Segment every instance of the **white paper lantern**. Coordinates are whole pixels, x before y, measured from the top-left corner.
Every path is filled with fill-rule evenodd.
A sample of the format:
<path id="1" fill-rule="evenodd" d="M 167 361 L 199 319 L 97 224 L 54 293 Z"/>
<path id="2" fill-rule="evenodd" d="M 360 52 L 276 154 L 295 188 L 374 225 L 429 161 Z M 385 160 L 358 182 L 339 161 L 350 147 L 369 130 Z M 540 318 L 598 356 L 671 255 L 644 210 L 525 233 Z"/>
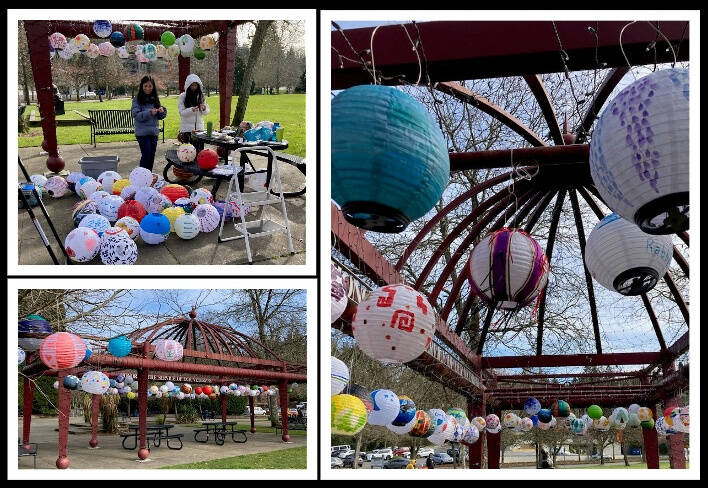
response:
<path id="1" fill-rule="evenodd" d="M 638 227 L 614 213 L 607 216 L 598 223 L 588 237 L 585 250 L 585 263 L 590 273 L 597 282 L 607 289 L 631 296 L 643 294 L 652 289 L 668 270 L 673 254 L 673 245 L 670 235 L 651 235 L 644 232 Z"/>
<path id="2" fill-rule="evenodd" d="M 198 235 L 200 230 L 200 222 L 199 218 L 191 214 L 183 214 L 176 218 L 174 223 L 175 233 L 181 238 L 187 240 L 191 239 Z"/>
<path id="3" fill-rule="evenodd" d="M 428 412 L 431 418 L 431 423 L 435 423 L 435 429 L 432 435 L 428 436 L 428 441 L 436 445 L 442 445 L 447 441 L 451 440 L 454 434 L 455 425 L 457 424 L 457 420 L 453 417 L 446 414 L 441 409 L 432 409 Z"/>
<path id="4" fill-rule="evenodd" d="M 99 49 L 97 45 L 93 43 L 91 43 L 85 53 L 88 58 L 93 59 L 97 58 L 98 57 L 100 53 Z"/>
<path id="5" fill-rule="evenodd" d="M 479 429 L 473 424 L 471 422 L 467 427 L 465 431 L 463 436 L 462 441 L 468 444 L 474 444 L 479 439 L 480 433 Z"/>
<path id="6" fill-rule="evenodd" d="M 384 363 L 401 363 L 413 360 L 422 354 L 432 341 L 436 324 L 436 313 L 423 295 L 407 285 L 395 284 L 385 286 L 372 291 L 368 297 L 359 304 L 352 321 L 352 331 L 359 347 L 365 354 Z"/>
<path id="7" fill-rule="evenodd" d="M 122 59 L 126 59 L 129 58 L 130 55 L 126 47 L 127 46 L 120 46 L 122 47 L 118 48 L 117 53 L 118 57 Z"/>
<path id="8" fill-rule="evenodd" d="M 199 219 L 201 232 L 211 232 L 219 226 L 220 218 L 218 211 L 212 204 L 201 204 L 196 207 L 192 213 L 195 216 Z"/>
<path id="9" fill-rule="evenodd" d="M 192 55 L 195 47 L 195 41 L 189 34 L 185 34 L 177 39 L 176 43 L 180 50 L 181 55 L 184 57 L 188 57 Z"/>
<path id="10" fill-rule="evenodd" d="M 25 361 L 26 355 L 25 351 L 21 348 L 18 348 L 18 364 L 22 364 Z"/>
<path id="11" fill-rule="evenodd" d="M 596 422 L 595 426 L 598 430 L 603 431 L 608 431 L 611 426 L 609 419 L 604 416 L 601 416 Z"/>
<path id="12" fill-rule="evenodd" d="M 205 35 L 200 38 L 199 44 L 201 48 L 202 49 L 206 51 L 210 50 L 214 47 L 215 43 L 214 38 L 210 35 Z"/>
<path id="13" fill-rule="evenodd" d="M 67 41 L 66 37 L 62 34 L 57 32 L 50 35 L 49 38 L 50 46 L 54 49 L 59 51 L 65 49 L 67 45 Z"/>
<path id="14" fill-rule="evenodd" d="M 342 392 L 349 381 L 349 370 L 345 363 L 332 355 L 331 360 L 331 395 L 336 395 Z"/>
<path id="15" fill-rule="evenodd" d="M 111 227 L 110 221 L 105 217 L 101 215 L 97 214 L 89 214 L 83 217 L 78 227 L 81 228 L 81 227 L 88 228 L 93 230 L 97 233 L 99 237 L 103 235 L 103 232 Z"/>
<path id="16" fill-rule="evenodd" d="M 147 186 L 143 186 L 138 188 L 135 194 L 134 199 L 142 204 L 145 209 L 148 213 L 156 213 L 155 207 L 162 201 L 159 197 L 160 193 L 155 189 L 151 187 Z M 148 210 L 148 207 L 152 207 L 153 211 Z"/>
<path id="17" fill-rule="evenodd" d="M 165 57 L 167 53 L 167 49 L 164 45 L 160 44 L 156 44 L 156 54 L 157 58 L 163 58 Z"/>
<path id="18" fill-rule="evenodd" d="M 115 222 L 118 218 L 118 210 L 123 203 L 124 203 L 124 199 L 119 196 L 115 195 L 107 195 L 99 201 L 99 210 L 100 214 L 107 218 L 111 222 Z"/>
<path id="19" fill-rule="evenodd" d="M 523 230 L 505 228 L 493 232 L 483 239 L 473 248 L 467 264 L 469 271 L 469 281 L 472 292 L 490 306 L 497 306 L 503 309 L 512 310 L 526 306 L 536 299 L 547 284 L 549 268 L 547 257 L 537 241 Z"/>
<path id="20" fill-rule="evenodd" d="M 134 217 L 126 216 L 121 218 L 116 221 L 115 226 L 121 228 L 126 231 L 126 232 L 131 239 L 136 240 L 140 233 L 140 226 L 138 221 Z"/>
<path id="21" fill-rule="evenodd" d="M 101 243 L 98 233 L 93 229 L 83 226 L 72 230 L 67 236 L 65 240 L 65 249 L 70 259 L 76 262 L 87 262 L 92 260 L 99 252 Z"/>
<path id="22" fill-rule="evenodd" d="M 636 404 L 631 404 L 627 409 L 629 414 L 636 414 L 640 407 L 640 405 Z"/>
<path id="23" fill-rule="evenodd" d="M 123 228 L 119 227 L 112 227 L 105 231 L 101 239 L 101 247 L 100 254 L 102 262 L 107 265 L 133 265 L 137 261 L 138 253 L 137 245 Z"/>
<path id="24" fill-rule="evenodd" d="M 521 419 L 521 430 L 525 432 L 527 432 L 531 431 L 533 427 L 533 423 L 532 419 L 528 417 L 525 417 Z"/>
<path id="25" fill-rule="evenodd" d="M 347 292 L 342 273 L 337 267 L 332 264 L 331 267 L 331 323 L 334 323 L 341 315 L 345 311 L 348 301 Z"/>
<path id="26" fill-rule="evenodd" d="M 400 408 L 400 402 L 398 396 L 392 391 L 385 389 L 378 389 L 371 392 L 372 406 L 373 410 L 369 410 L 368 415 L 368 423 L 372 425 L 385 426 L 390 424 L 398 415 Z"/>
<path id="27" fill-rule="evenodd" d="M 156 344 L 155 355 L 160 359 L 167 361 L 178 361 L 182 359 L 183 355 L 183 345 L 178 341 L 171 339 L 164 340 L 161 340 Z"/>
<path id="28" fill-rule="evenodd" d="M 79 34 L 74 37 L 73 42 L 74 46 L 81 52 L 84 52 L 88 50 L 91 43 L 89 37 L 84 34 Z"/>
<path id="29" fill-rule="evenodd" d="M 196 148 L 192 144 L 186 143 L 180 145 L 177 150 L 177 154 L 178 158 L 181 162 L 193 162 L 197 155 Z"/>
<path id="30" fill-rule="evenodd" d="M 637 415 L 641 423 L 642 422 L 648 421 L 653 418 L 653 413 L 651 409 L 647 407 L 640 407 L 637 411 Z"/>
<path id="31" fill-rule="evenodd" d="M 90 199 L 91 194 L 97 191 L 102 190 L 101 184 L 91 178 L 91 179 L 82 184 L 79 188 L 78 192 L 79 196 L 83 199 Z"/>
<path id="32" fill-rule="evenodd" d="M 71 59 L 73 56 L 79 52 L 72 39 L 71 43 L 67 41 L 67 42 L 64 48 L 56 51 L 62 59 L 67 60 Z"/>
<path id="33" fill-rule="evenodd" d="M 138 188 L 150 186 L 153 180 L 152 172 L 146 168 L 140 167 L 135 167 L 131 172 L 129 176 L 130 183 Z"/>
<path id="34" fill-rule="evenodd" d="M 81 377 L 81 388 L 82 390 L 92 394 L 103 394 L 108 391 L 110 383 L 109 378 L 104 373 L 97 371 L 88 371 Z"/>
<path id="35" fill-rule="evenodd" d="M 392 432 L 397 435 L 403 435 L 407 434 L 412 430 L 415 425 L 417 420 L 414 416 L 409 422 L 402 426 L 398 426 L 391 424 L 386 424 L 386 428 Z"/>
<path id="36" fill-rule="evenodd" d="M 176 43 L 167 47 L 167 57 L 170 59 L 177 59 L 180 53 L 180 46 Z"/>
<path id="37" fill-rule="evenodd" d="M 125 201 L 131 200 L 135 199 L 135 197 L 139 188 L 133 185 L 128 185 L 122 189 L 120 193 L 120 197 Z"/>
<path id="38" fill-rule="evenodd" d="M 68 191 L 68 184 L 66 180 L 60 176 L 52 176 L 45 182 L 44 188 L 48 191 L 51 196 L 55 198 L 59 198 L 65 195 Z"/>
<path id="39" fill-rule="evenodd" d="M 676 68 L 653 72 L 626 87 L 610 102 L 595 126 L 590 146 L 590 170 L 594 183 L 603 199 L 612 210 L 627 220 L 635 223 L 646 232 L 654 234 L 670 234 L 688 229 L 689 153 L 689 70 Z"/>
<path id="40" fill-rule="evenodd" d="M 470 420 L 471 424 L 475 426 L 478 430 L 480 432 L 484 431 L 486 427 L 486 420 L 484 417 L 478 416 Z"/>
<path id="41" fill-rule="evenodd" d="M 99 53 L 100 55 L 105 57 L 109 57 L 113 56 L 115 52 L 115 48 L 110 42 L 106 41 L 107 42 L 100 43 L 98 46 Z"/>
<path id="42" fill-rule="evenodd" d="M 100 190 L 92 193 L 89 199 L 92 201 L 97 204 L 97 209 L 98 207 L 100 212 L 100 206 L 101 200 L 105 197 L 109 195 L 109 193 L 104 190 Z"/>
<path id="43" fill-rule="evenodd" d="M 36 186 L 45 187 L 48 180 L 45 176 L 38 174 L 34 174 L 30 176 L 30 181 Z"/>
<path id="44" fill-rule="evenodd" d="M 203 188 L 199 188 L 192 191 L 190 198 L 196 205 L 208 203 L 213 204 L 214 200 L 212 193 L 208 190 Z"/>
<path id="45" fill-rule="evenodd" d="M 504 415 L 503 420 L 503 424 L 505 428 L 511 429 L 515 428 L 520 425 L 521 419 L 517 415 L 512 412 L 509 412 Z"/>

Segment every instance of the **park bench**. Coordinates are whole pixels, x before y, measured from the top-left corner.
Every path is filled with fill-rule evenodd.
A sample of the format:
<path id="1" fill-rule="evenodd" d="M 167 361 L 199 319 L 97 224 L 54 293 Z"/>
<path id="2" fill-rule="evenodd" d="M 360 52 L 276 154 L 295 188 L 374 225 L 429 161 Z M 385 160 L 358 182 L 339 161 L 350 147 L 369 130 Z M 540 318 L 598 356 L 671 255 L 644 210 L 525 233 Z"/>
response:
<path id="1" fill-rule="evenodd" d="M 36 459 L 38 446 L 37 443 L 32 443 L 25 445 L 18 441 L 18 457 L 33 456 L 34 467 L 36 470 Z"/>
<path id="2" fill-rule="evenodd" d="M 131 110 L 88 110 L 91 124 L 91 141 L 96 147 L 96 136 L 102 135 L 123 134 L 132 134 L 135 130 L 135 123 Z M 161 127 L 159 130 L 162 134 L 162 141 L 164 144 L 164 118 Z"/>

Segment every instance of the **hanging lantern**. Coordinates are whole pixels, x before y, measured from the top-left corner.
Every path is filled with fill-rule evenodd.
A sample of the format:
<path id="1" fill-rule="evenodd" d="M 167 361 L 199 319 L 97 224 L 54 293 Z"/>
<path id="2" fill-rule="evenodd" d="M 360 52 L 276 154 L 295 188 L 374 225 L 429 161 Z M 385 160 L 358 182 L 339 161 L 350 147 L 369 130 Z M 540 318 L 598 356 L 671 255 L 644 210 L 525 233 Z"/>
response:
<path id="1" fill-rule="evenodd" d="M 340 394 L 331 397 L 331 431 L 333 435 L 340 435 L 351 436 L 355 435 L 363 429 L 366 424 L 367 418 L 367 411 L 363 402 L 358 398 L 351 395 Z"/>
<path id="2" fill-rule="evenodd" d="M 174 224 L 175 232 L 180 238 L 187 240 L 194 238 L 200 232 L 200 223 L 199 218 L 191 214 L 185 214 L 177 217 Z"/>
<path id="3" fill-rule="evenodd" d="M 204 188 L 199 188 L 192 191 L 190 195 L 190 199 L 196 204 L 204 204 L 206 203 L 213 204 L 214 200 L 213 196 L 210 191 Z"/>
<path id="4" fill-rule="evenodd" d="M 114 55 L 115 53 L 115 48 L 110 42 L 106 41 L 107 42 L 100 43 L 98 46 L 99 54 L 102 56 L 106 57 L 110 57 Z"/>
<path id="5" fill-rule="evenodd" d="M 643 294 L 653 288 L 660 278 L 664 276 L 670 265 L 673 253 L 673 244 L 670 236 L 659 236 L 647 234 L 633 224 L 613 213 L 601 220 L 595 227 L 588 237 L 585 252 L 585 262 L 588 270 L 598 283 L 607 289 L 631 296 Z"/>
<path id="6" fill-rule="evenodd" d="M 206 55 L 205 51 L 199 47 L 195 47 L 193 51 L 193 57 L 198 60 L 202 60 L 205 59 Z"/>
<path id="7" fill-rule="evenodd" d="M 459 420 L 455 417 L 451 416 L 448 421 L 452 422 L 452 426 L 450 442 L 457 443 L 462 441 L 464 434 L 465 429 L 469 427 L 469 420 L 465 417 L 463 422 Z"/>
<path id="8" fill-rule="evenodd" d="M 385 427 L 392 432 L 397 435 L 404 435 L 409 434 L 414 425 L 416 421 L 415 414 L 409 422 L 402 425 L 398 425 L 390 424 L 386 425 Z"/>
<path id="9" fill-rule="evenodd" d="M 25 351 L 21 348 L 18 347 L 18 364 L 22 364 L 25 361 L 26 355 Z"/>
<path id="10" fill-rule="evenodd" d="M 655 422 L 653 418 L 649 418 L 649 419 L 641 421 L 640 426 L 641 424 L 641 427 L 648 430 L 652 430 L 655 426 Z"/>
<path id="11" fill-rule="evenodd" d="M 219 226 L 220 219 L 219 214 L 215 207 L 209 204 L 201 204 L 195 208 L 192 214 L 198 218 L 200 223 L 200 232 L 211 232 Z"/>
<path id="12" fill-rule="evenodd" d="M 155 355 L 160 359 L 166 361 L 178 361 L 182 359 L 183 355 L 183 345 L 178 341 L 171 339 L 165 339 L 157 342 L 155 349 Z M 174 388 L 173 384 L 170 389 Z"/>
<path id="13" fill-rule="evenodd" d="M 417 410 L 416 413 L 413 426 L 409 432 L 409 435 L 413 437 L 425 437 L 430 429 L 431 425 L 431 419 L 427 412 L 423 410 Z"/>
<path id="14" fill-rule="evenodd" d="M 381 85 L 362 85 L 347 89 L 332 99 L 332 145 L 332 199 L 340 205 L 346 220 L 358 227 L 379 232 L 402 232 L 410 222 L 423 216 L 438 202 L 448 181 L 450 168 L 447 145 L 439 128 L 423 105 L 412 97 L 395 88 Z"/>
<path id="15" fill-rule="evenodd" d="M 176 43 L 167 47 L 167 53 L 170 59 L 177 59 L 180 54 L 180 48 Z"/>
<path id="16" fill-rule="evenodd" d="M 609 419 L 604 416 L 601 416 L 600 418 L 596 420 L 596 424 L 593 425 L 599 430 L 602 431 L 608 431 L 611 425 Z"/>
<path id="17" fill-rule="evenodd" d="M 196 158 L 197 154 L 196 148 L 192 144 L 186 143 L 180 145 L 177 150 L 177 155 L 179 160 L 184 163 L 191 162 Z"/>
<path id="18" fill-rule="evenodd" d="M 143 29 L 140 25 L 136 23 L 132 23 L 126 27 L 125 32 L 125 36 L 128 41 L 140 40 L 144 39 L 144 33 Z"/>
<path id="19" fill-rule="evenodd" d="M 575 414 L 574 414 L 571 412 L 565 419 L 564 424 L 566 428 L 570 429 L 572 419 L 576 418 Z"/>
<path id="20" fill-rule="evenodd" d="M 103 263 L 107 265 L 133 265 L 137 261 L 138 253 L 137 245 L 122 227 L 113 227 L 105 231 L 101 239 L 101 243 L 100 256 Z"/>
<path id="21" fill-rule="evenodd" d="M 347 292 L 342 273 L 333 263 L 331 266 L 331 323 L 334 323 L 342 314 L 346 308 L 348 301 Z"/>
<path id="22" fill-rule="evenodd" d="M 473 293 L 491 306 L 498 306 L 502 309 L 509 310 L 519 309 L 531 303 L 541 292 L 546 285 L 548 279 L 549 267 L 546 255 L 536 240 L 523 230 L 504 228 L 493 232 L 482 240 L 473 248 L 468 261 L 470 286 Z"/>
<path id="23" fill-rule="evenodd" d="M 117 56 L 121 59 L 128 59 L 130 55 L 126 47 L 125 46 L 121 46 L 123 47 L 118 48 L 117 52 Z"/>
<path id="24" fill-rule="evenodd" d="M 46 337 L 42 342 L 40 348 L 40 359 L 47 367 L 53 370 L 66 369 L 72 368 L 80 364 L 85 355 L 86 349 L 86 345 L 80 337 L 66 332 L 57 332 Z"/>
<path id="25" fill-rule="evenodd" d="M 63 387 L 68 389 L 71 390 L 75 390 L 80 386 L 80 382 L 79 378 L 73 375 L 66 375 L 62 383 Z"/>
<path id="26" fill-rule="evenodd" d="M 112 31 L 112 24 L 107 20 L 96 20 L 93 25 L 93 31 L 98 37 L 102 38 L 106 38 L 110 36 Z"/>
<path id="27" fill-rule="evenodd" d="M 371 392 L 372 408 L 368 413 L 368 423 L 372 425 L 384 426 L 392 423 L 397 417 L 400 411 L 400 400 L 394 392 L 384 389 L 378 389 Z"/>
<path id="28" fill-rule="evenodd" d="M 144 217 L 140 223 L 140 234 L 144 242 L 155 245 L 164 242 L 170 234 L 170 223 L 168 218 L 160 213 L 150 213 Z"/>
<path id="29" fill-rule="evenodd" d="M 399 411 L 395 419 L 390 423 L 393 425 L 398 427 L 406 425 L 412 420 L 414 419 L 416 411 L 416 406 L 412 399 L 407 396 L 403 395 L 398 397 L 399 399 Z"/>
<path id="30" fill-rule="evenodd" d="M 91 43 L 89 37 L 84 34 L 79 34 L 74 37 L 73 42 L 74 46 L 78 49 L 79 52 L 85 52 L 88 50 Z"/>
<path id="31" fill-rule="evenodd" d="M 525 417 L 521 419 L 521 429 L 523 432 L 527 432 L 531 431 L 534 426 L 532 419 L 528 417 Z"/>
<path id="32" fill-rule="evenodd" d="M 428 437 L 428 440 L 435 445 L 441 445 L 453 438 L 457 424 L 457 420 L 453 417 L 449 416 L 443 411 L 439 409 L 432 409 L 428 412 L 431 418 L 431 422 L 436 426 L 433 434 Z"/>
<path id="33" fill-rule="evenodd" d="M 67 41 L 66 37 L 62 34 L 58 32 L 49 35 L 49 40 L 51 48 L 60 51 L 67 47 Z"/>
<path id="34" fill-rule="evenodd" d="M 120 217 L 117 222 L 116 220 L 115 226 L 124 230 L 131 239 L 135 241 L 140 233 L 140 226 L 138 221 L 134 218 L 130 216 Z"/>
<path id="35" fill-rule="evenodd" d="M 680 420 L 684 427 L 687 432 L 690 425 L 690 414 L 689 407 L 687 404 L 687 406 L 680 408 Z"/>
<path id="36" fill-rule="evenodd" d="M 175 44 L 179 47 L 181 55 L 184 57 L 188 57 L 192 55 L 195 47 L 195 41 L 189 34 L 185 34 L 178 38 Z"/>
<path id="37" fill-rule="evenodd" d="M 79 52 L 72 39 L 71 42 L 67 41 L 66 46 L 62 49 L 56 51 L 62 59 L 67 60 L 71 59 L 76 54 Z"/>
<path id="38" fill-rule="evenodd" d="M 612 415 L 613 419 L 613 423 L 616 428 L 622 431 L 626 426 L 629 419 L 629 415 L 628 410 L 622 407 L 618 407 L 613 411 Z"/>
<path id="39" fill-rule="evenodd" d="M 657 432 L 657 435 L 662 436 L 666 436 L 667 434 L 667 427 L 666 421 L 664 417 L 659 417 L 656 421 L 654 427 Z"/>
<path id="40" fill-rule="evenodd" d="M 85 53 L 88 58 L 93 59 L 97 58 L 100 54 L 100 53 L 99 49 L 97 45 L 91 42 L 88 48 Z"/>
<path id="41" fill-rule="evenodd" d="M 158 58 L 157 57 L 157 52 L 156 47 L 152 44 L 146 44 L 143 48 L 142 55 L 149 61 L 153 61 Z"/>
<path id="42" fill-rule="evenodd" d="M 603 413 L 601 407 L 600 407 L 596 405 L 591 405 L 587 410 L 587 414 L 590 418 L 594 420 L 601 418 Z"/>
<path id="43" fill-rule="evenodd" d="M 504 427 L 508 429 L 513 429 L 520 425 L 520 419 L 517 415 L 512 412 L 509 412 L 504 415 L 503 422 Z"/>
<path id="44" fill-rule="evenodd" d="M 637 411 L 637 415 L 641 423 L 649 420 L 653 418 L 653 413 L 651 409 L 647 407 L 640 407 Z"/>
<path id="45" fill-rule="evenodd" d="M 629 416 L 629 420 L 628 418 L 627 425 L 630 427 L 635 428 L 639 427 L 641 422 L 638 417 L 637 413 L 630 413 Z"/>
<path id="46" fill-rule="evenodd" d="M 202 392 L 206 395 L 211 395 L 213 392 L 212 387 L 208 385 L 202 387 Z"/>
<path id="47" fill-rule="evenodd" d="M 213 37 L 209 35 L 205 35 L 200 38 L 199 45 L 202 50 L 207 51 L 211 50 L 215 45 L 215 41 Z"/>
<path id="48" fill-rule="evenodd" d="M 568 417 L 570 413 L 570 409 L 569 405 L 566 401 L 560 400 L 556 400 L 552 405 L 551 412 L 554 417 L 559 417 L 563 418 Z"/>
<path id="49" fill-rule="evenodd" d="M 100 249 L 100 237 L 94 229 L 85 226 L 81 226 L 68 233 L 64 245 L 68 256 L 72 261 L 79 262 L 87 262 L 92 260 L 98 253 Z M 81 223 L 94 216 L 104 219 L 106 218 L 93 214 L 85 216 Z"/>
<path id="50" fill-rule="evenodd" d="M 124 357 L 129 355 L 131 351 L 132 347 L 130 340 L 124 335 L 120 335 L 120 336 L 110 339 L 108 343 L 108 352 L 116 357 Z"/>
<path id="51" fill-rule="evenodd" d="M 159 58 L 163 58 L 165 57 L 167 53 L 167 49 L 164 45 L 160 44 L 155 45 L 156 53 L 156 57 Z"/>
<path id="52" fill-rule="evenodd" d="M 51 334 L 52 330 L 48 321 L 37 315 L 31 315 L 18 321 L 18 346 L 28 352 L 39 350 L 42 342 L 44 338 L 27 337 L 28 334 Z"/>
<path id="53" fill-rule="evenodd" d="M 674 420 L 679 421 L 680 409 L 677 407 L 667 407 L 664 412 L 663 416 L 665 420 L 667 426 L 673 427 L 674 423 Z"/>
<path id="54" fill-rule="evenodd" d="M 484 417 L 478 416 L 470 420 L 470 423 L 476 427 L 479 432 L 481 432 L 485 430 L 486 426 L 486 421 Z"/>
<path id="55" fill-rule="evenodd" d="M 633 404 L 629 406 L 628 409 L 629 414 L 636 413 L 641 407 L 637 404 Z"/>
<path id="56" fill-rule="evenodd" d="M 197 162 L 199 166 L 202 170 L 210 170 L 215 168 L 218 164 L 219 158 L 215 150 L 209 149 L 203 149 L 198 153 L 197 158 Z"/>
<path id="57" fill-rule="evenodd" d="M 88 228 L 96 232 L 100 238 L 103 234 L 103 232 L 111 227 L 110 221 L 105 217 L 101 215 L 97 214 L 87 214 L 81 221 L 78 228 L 73 230 L 77 230 L 79 228 Z M 91 250 L 91 242 L 87 242 L 89 243 L 88 250 Z M 91 236 L 88 236 L 89 240 L 90 240 Z M 69 236 L 67 236 L 68 241 Z"/>
<path id="58" fill-rule="evenodd" d="M 109 378 L 104 373 L 97 371 L 88 371 L 82 376 L 80 384 L 83 391 L 93 394 L 103 394 L 107 392 L 109 387 Z"/>
<path id="59" fill-rule="evenodd" d="M 109 37 L 109 41 L 116 49 L 124 48 L 125 42 L 125 37 L 122 33 L 118 31 L 114 31 Z M 127 55 L 127 49 L 126 51 Z M 119 53 L 120 56 L 120 50 Z"/>
<path id="60" fill-rule="evenodd" d="M 349 370 L 344 362 L 333 356 L 331 358 L 331 395 L 336 395 L 342 392 L 350 379 Z"/>
<path id="61" fill-rule="evenodd" d="M 450 407 L 446 413 L 451 416 L 455 417 L 458 421 L 462 421 L 467 418 L 467 416 L 465 412 L 461 408 L 455 407 Z"/>
<path id="62" fill-rule="evenodd" d="M 68 189 L 68 184 L 65 179 L 60 176 L 52 176 L 45 183 L 44 187 L 53 198 L 59 198 L 63 196 L 67 193 Z"/>
<path id="63" fill-rule="evenodd" d="M 174 34 L 170 31 L 166 31 L 162 33 L 161 38 L 161 42 L 163 46 L 168 47 L 174 44 L 176 39 Z"/>
<path id="64" fill-rule="evenodd" d="M 473 444 L 478 440 L 480 435 L 480 431 L 474 424 L 470 424 L 465 431 L 463 435 L 462 441 L 468 445 Z"/>
<path id="65" fill-rule="evenodd" d="M 352 320 L 352 331 L 359 347 L 365 354 L 384 363 L 401 363 L 413 360 L 425 352 L 432 341 L 436 324 L 436 314 L 426 298 L 411 287 L 401 284 L 383 286 L 371 292 L 368 297 L 359 304 Z"/>
<path id="66" fill-rule="evenodd" d="M 498 416 L 494 414 L 489 414 L 491 415 L 487 415 L 486 419 L 485 419 L 487 431 L 494 430 L 500 427 L 500 420 Z"/>
<path id="67" fill-rule="evenodd" d="M 191 394 L 193 390 L 191 385 L 186 383 L 180 387 L 180 389 L 181 391 L 186 394 Z"/>
<path id="68" fill-rule="evenodd" d="M 166 216 L 170 222 L 170 232 L 175 232 L 174 221 L 180 216 L 185 214 L 184 210 L 179 207 L 171 207 L 162 211 L 162 214 Z"/>
<path id="69" fill-rule="evenodd" d="M 524 406 L 524 410 L 527 414 L 532 415 L 536 415 L 541 409 L 541 405 L 539 401 L 534 397 L 530 397 L 525 401 Z"/>
<path id="70" fill-rule="evenodd" d="M 581 419 L 573 418 L 571 418 L 570 425 L 570 429 L 572 433 L 578 435 L 582 435 L 585 433 L 586 425 Z"/>

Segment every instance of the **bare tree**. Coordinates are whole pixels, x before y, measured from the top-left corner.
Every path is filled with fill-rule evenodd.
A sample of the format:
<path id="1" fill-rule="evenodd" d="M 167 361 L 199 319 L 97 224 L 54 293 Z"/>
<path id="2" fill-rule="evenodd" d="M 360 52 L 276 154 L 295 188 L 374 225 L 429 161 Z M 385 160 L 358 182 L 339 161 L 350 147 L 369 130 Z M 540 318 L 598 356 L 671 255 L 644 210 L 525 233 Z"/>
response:
<path id="1" fill-rule="evenodd" d="M 267 31 L 273 22 L 272 20 L 261 20 L 257 22 L 255 33 L 252 40 L 248 59 L 243 78 L 243 81 L 239 91 L 237 105 L 231 125 L 237 127 L 244 118 L 250 93 L 250 87 L 254 72 L 255 66 L 260 54 Z"/>

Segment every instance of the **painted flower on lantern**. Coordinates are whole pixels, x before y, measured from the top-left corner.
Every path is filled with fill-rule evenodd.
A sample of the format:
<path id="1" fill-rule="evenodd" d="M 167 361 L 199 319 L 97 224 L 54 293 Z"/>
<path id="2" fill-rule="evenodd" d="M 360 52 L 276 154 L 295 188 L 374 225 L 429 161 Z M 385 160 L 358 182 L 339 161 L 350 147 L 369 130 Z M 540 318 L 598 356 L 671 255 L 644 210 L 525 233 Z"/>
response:
<path id="1" fill-rule="evenodd" d="M 486 420 L 486 426 L 487 430 L 491 429 L 495 429 L 500 426 L 500 420 L 498 416 L 494 414 L 491 414 L 486 417 L 485 422 Z"/>
<path id="2" fill-rule="evenodd" d="M 88 58 L 93 59 L 97 58 L 100 54 L 100 51 L 97 45 L 91 42 L 88 48 L 85 53 Z"/>
<path id="3" fill-rule="evenodd" d="M 478 416 L 470 420 L 471 424 L 475 426 L 479 432 L 485 431 L 484 430 L 486 426 L 486 421 L 484 417 Z"/>
<path id="4" fill-rule="evenodd" d="M 178 341 L 171 339 L 162 339 L 157 342 L 155 346 L 155 354 L 159 359 L 167 361 L 178 361 L 182 359 L 183 355 L 183 345 Z"/>
<path id="5" fill-rule="evenodd" d="M 50 35 L 49 38 L 50 44 L 52 48 L 59 51 L 65 49 L 67 46 L 67 41 L 66 37 L 62 34 L 57 32 Z"/>
<path id="6" fill-rule="evenodd" d="M 649 420 L 653 418 L 653 414 L 651 409 L 647 407 L 640 407 L 637 411 L 637 415 L 641 423 Z"/>
<path id="7" fill-rule="evenodd" d="M 79 34 L 74 37 L 73 41 L 74 45 L 78 50 L 78 51 L 83 52 L 88 50 L 91 43 L 89 37 L 84 34 Z"/>

